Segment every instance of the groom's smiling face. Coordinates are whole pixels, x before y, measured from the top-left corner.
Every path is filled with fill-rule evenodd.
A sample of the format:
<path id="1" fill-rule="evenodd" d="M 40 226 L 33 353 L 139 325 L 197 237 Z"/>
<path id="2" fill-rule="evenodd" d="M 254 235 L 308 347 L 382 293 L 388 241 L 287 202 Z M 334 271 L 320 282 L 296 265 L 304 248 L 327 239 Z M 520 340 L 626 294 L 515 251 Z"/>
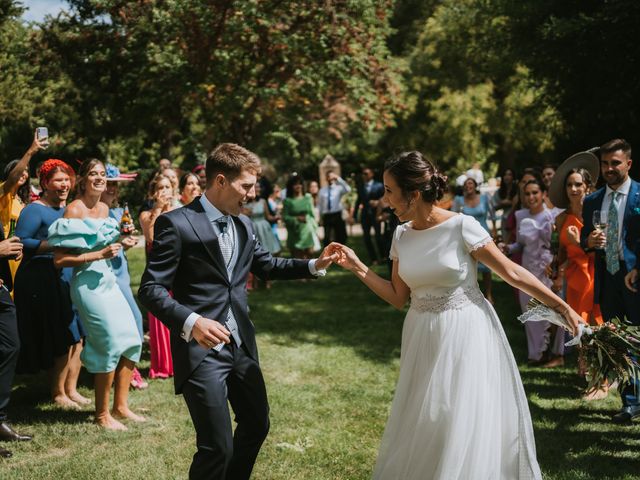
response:
<path id="1" fill-rule="evenodd" d="M 224 180 L 220 183 L 219 198 L 220 200 L 219 205 L 215 205 L 224 213 L 236 216 L 240 214 L 242 208 L 245 203 L 253 200 L 256 196 L 255 187 L 257 180 L 257 176 L 255 171 L 243 169 L 239 175 L 231 180 L 223 176 Z"/>

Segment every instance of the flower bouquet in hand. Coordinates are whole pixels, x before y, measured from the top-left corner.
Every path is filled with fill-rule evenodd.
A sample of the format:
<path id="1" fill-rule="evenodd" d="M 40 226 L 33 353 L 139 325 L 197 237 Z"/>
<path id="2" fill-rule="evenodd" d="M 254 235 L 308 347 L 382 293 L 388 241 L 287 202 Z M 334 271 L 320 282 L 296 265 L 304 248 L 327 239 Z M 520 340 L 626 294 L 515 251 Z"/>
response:
<path id="1" fill-rule="evenodd" d="M 601 388 L 603 384 L 617 382 L 621 385 L 631 383 L 635 379 L 640 378 L 640 365 L 638 361 L 640 357 L 640 327 L 631 325 L 616 318 L 601 325 L 592 327 L 584 324 L 579 325 L 578 334 L 571 340 L 564 345 L 569 346 L 579 345 L 582 350 L 582 356 L 586 370 L 586 377 L 588 382 L 587 393 Z M 527 311 L 517 318 L 523 323 L 529 321 L 547 321 L 566 329 L 572 331 L 566 319 L 551 308 L 534 299 L 529 302 Z"/>
<path id="2" fill-rule="evenodd" d="M 615 318 L 610 321 L 598 326 L 589 328 L 589 332 L 585 332 L 579 339 L 586 369 L 586 378 L 588 382 L 587 393 L 597 390 L 606 382 L 610 385 L 617 381 L 619 385 L 631 384 L 640 377 L 640 327 L 632 325 L 621 320 Z"/>

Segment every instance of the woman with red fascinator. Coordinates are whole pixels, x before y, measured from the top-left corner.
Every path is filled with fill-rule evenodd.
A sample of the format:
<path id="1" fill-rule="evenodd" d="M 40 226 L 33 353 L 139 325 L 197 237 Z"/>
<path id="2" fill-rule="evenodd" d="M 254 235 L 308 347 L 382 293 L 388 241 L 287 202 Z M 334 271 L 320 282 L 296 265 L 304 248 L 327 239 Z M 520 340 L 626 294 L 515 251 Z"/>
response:
<path id="1" fill-rule="evenodd" d="M 81 365 L 80 354 L 85 333 L 72 306 L 69 289 L 70 269 L 55 269 L 53 262 L 53 249 L 47 241 L 49 225 L 63 216 L 69 193 L 74 184 L 75 176 L 73 169 L 61 160 L 49 159 L 40 167 L 39 178 L 43 192 L 40 198 L 25 207 L 20 216 L 16 229 L 16 234 L 24 244 L 24 256 L 16 275 L 14 290 L 21 346 L 18 367 L 18 373 L 34 373 L 44 369 L 50 371 L 52 400 L 61 407 L 75 409 L 91 401 L 77 392 L 76 387 Z"/>

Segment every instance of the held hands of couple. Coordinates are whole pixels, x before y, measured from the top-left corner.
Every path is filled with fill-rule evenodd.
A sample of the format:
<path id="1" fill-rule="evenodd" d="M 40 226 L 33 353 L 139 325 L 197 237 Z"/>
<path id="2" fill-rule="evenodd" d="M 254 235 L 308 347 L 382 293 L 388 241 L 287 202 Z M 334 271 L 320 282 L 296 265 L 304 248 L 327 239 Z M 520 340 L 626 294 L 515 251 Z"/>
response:
<path id="1" fill-rule="evenodd" d="M 346 246 L 336 242 L 332 242 L 324 250 L 334 258 L 333 262 L 342 267 L 353 272 L 358 266 L 363 266 L 361 261 L 352 249 Z"/>
<path id="2" fill-rule="evenodd" d="M 323 249 L 320 255 L 316 260 L 315 266 L 317 270 L 324 270 L 329 267 L 332 263 L 336 263 L 339 257 L 339 253 L 332 247 L 333 243 Z"/>
<path id="3" fill-rule="evenodd" d="M 195 322 L 192 329 L 192 336 L 202 348 L 210 349 L 221 343 L 230 344 L 230 333 L 223 325 L 216 321 L 203 317 L 199 317 Z"/>

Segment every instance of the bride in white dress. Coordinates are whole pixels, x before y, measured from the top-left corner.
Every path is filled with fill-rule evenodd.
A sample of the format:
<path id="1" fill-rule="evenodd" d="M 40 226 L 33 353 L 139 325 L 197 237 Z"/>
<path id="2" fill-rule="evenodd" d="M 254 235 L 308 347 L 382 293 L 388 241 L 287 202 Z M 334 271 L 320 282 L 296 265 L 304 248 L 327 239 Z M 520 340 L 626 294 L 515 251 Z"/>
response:
<path id="1" fill-rule="evenodd" d="M 386 164 L 384 173 L 385 197 L 402 223 L 395 232 L 390 255 L 393 260 L 392 281 L 381 278 L 363 264 L 350 248 L 334 243 L 333 248 L 340 253 L 338 264 L 353 272 L 377 295 L 398 308 L 403 308 L 410 296 L 411 305 L 405 319 L 402 335 L 400 374 L 389 418 L 381 444 L 373 478 L 383 480 L 481 480 L 542 479 L 537 461 L 532 425 L 526 398 L 514 358 L 499 320 L 491 304 L 485 300 L 478 286 L 476 262 L 481 261 L 507 282 L 555 309 L 576 328 L 581 319 L 570 307 L 527 271 L 504 256 L 493 242 L 490 236 L 473 217 L 453 213 L 433 205 L 444 193 L 446 178 L 438 174 L 433 164 L 418 152 L 405 152 Z"/>

